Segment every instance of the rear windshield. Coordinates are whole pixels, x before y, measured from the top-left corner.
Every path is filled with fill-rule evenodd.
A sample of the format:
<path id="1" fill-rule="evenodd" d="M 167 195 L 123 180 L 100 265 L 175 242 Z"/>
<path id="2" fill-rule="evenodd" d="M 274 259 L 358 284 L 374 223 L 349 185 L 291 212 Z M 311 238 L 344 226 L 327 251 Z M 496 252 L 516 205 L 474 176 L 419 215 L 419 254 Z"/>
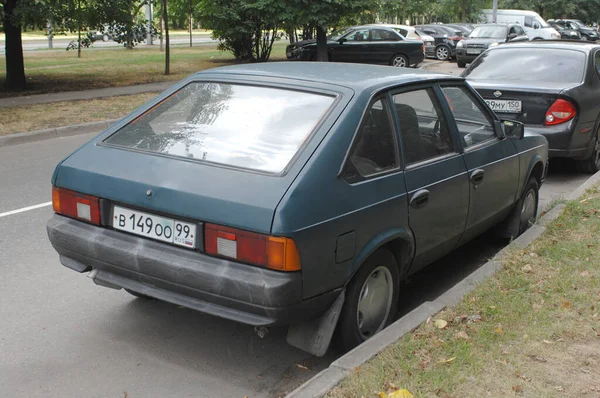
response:
<path id="1" fill-rule="evenodd" d="M 536 81 L 564 83 L 580 83 L 583 79 L 586 62 L 586 54 L 580 51 L 551 48 L 500 48 L 495 50 L 488 51 L 478 58 L 462 76 L 475 80 Z"/>
<path id="2" fill-rule="evenodd" d="M 195 82 L 186 86 L 105 140 L 107 144 L 134 149 L 273 173 L 279 173 L 283 171 L 336 99 L 332 96 L 281 89 L 244 85 L 202 82 Z"/>
<path id="3" fill-rule="evenodd" d="M 481 26 L 474 29 L 469 35 L 470 38 L 481 38 L 502 39 L 506 39 L 507 33 L 507 27 L 499 26 Z"/>

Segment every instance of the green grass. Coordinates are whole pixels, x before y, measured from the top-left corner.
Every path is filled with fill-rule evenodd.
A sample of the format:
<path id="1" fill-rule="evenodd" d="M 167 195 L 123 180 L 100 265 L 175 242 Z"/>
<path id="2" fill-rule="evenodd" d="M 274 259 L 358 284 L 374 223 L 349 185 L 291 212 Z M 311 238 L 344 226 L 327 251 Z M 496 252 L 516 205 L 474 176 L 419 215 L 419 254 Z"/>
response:
<path id="1" fill-rule="evenodd" d="M 171 75 L 164 76 L 164 54 L 157 45 L 152 47 L 140 46 L 130 50 L 122 48 L 106 50 L 94 49 L 83 49 L 81 58 L 77 58 L 77 51 L 25 52 L 25 65 L 29 88 L 23 92 L 0 91 L 0 98 L 14 96 L 120 86 L 124 86 L 163 81 L 179 80 L 197 71 L 232 63 L 235 59 L 228 53 L 218 51 L 215 46 L 173 47 L 171 51 Z M 282 41 L 273 47 L 272 60 L 284 59 L 286 42 Z M 5 79 L 6 69 L 3 55 L 0 59 L 0 81 Z"/>
<path id="2" fill-rule="evenodd" d="M 390 393 L 398 388 L 406 388 L 417 397 L 500 397 L 513 396 L 536 397 L 564 397 L 597 396 L 600 391 L 600 243 L 600 192 L 597 188 L 590 191 L 585 199 L 568 203 L 562 216 L 549 226 L 544 235 L 525 250 L 514 250 L 502 259 L 503 267 L 491 278 L 480 285 L 457 305 L 444 310 L 385 350 L 375 358 L 359 368 L 327 396 L 332 397 L 375 397 L 378 392 Z M 437 319 L 447 320 L 448 324 L 443 330 L 434 326 Z M 480 321 L 468 322 L 470 316 L 480 316 Z"/>

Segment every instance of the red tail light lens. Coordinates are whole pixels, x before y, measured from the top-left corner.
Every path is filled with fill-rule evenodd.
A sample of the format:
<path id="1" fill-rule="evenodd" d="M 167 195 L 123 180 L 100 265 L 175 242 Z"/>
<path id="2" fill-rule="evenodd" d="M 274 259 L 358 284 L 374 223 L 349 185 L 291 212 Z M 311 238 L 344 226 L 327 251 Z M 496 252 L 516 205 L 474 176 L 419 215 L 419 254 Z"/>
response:
<path id="1" fill-rule="evenodd" d="M 207 254 L 234 259 L 240 262 L 261 266 L 281 271 L 297 271 L 301 269 L 300 257 L 294 241 L 292 239 L 280 237 L 274 237 L 211 224 L 206 224 L 205 229 L 205 250 Z"/>
<path id="2" fill-rule="evenodd" d="M 576 116 L 576 108 L 574 104 L 569 101 L 562 99 L 557 99 L 550 107 L 546 113 L 545 118 L 545 125 L 555 125 L 559 124 L 564 123 L 572 119 Z"/>
<path id="3" fill-rule="evenodd" d="M 461 36 L 451 36 L 453 37 L 448 37 L 449 40 L 455 41 L 459 41 L 463 39 Z"/>
<path id="4" fill-rule="evenodd" d="M 94 224 L 99 225 L 101 217 L 100 216 L 99 199 L 93 196 L 83 194 L 57 187 L 53 187 L 52 192 L 52 199 L 53 209 L 56 213 Z"/>

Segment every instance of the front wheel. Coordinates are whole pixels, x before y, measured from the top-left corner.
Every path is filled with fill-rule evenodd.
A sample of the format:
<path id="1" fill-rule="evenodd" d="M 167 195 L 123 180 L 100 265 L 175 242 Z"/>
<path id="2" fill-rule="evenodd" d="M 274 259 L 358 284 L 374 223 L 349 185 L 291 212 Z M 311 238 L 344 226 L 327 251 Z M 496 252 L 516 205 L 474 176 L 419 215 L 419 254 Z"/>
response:
<path id="1" fill-rule="evenodd" d="M 397 308 L 399 279 L 397 262 L 391 252 L 385 249 L 379 249 L 367 259 L 349 284 L 346 290 L 346 299 L 340 315 L 338 330 L 341 348 L 348 351 L 370 338 L 382 330 L 394 320 Z"/>
<path id="2" fill-rule="evenodd" d="M 520 199 L 515 206 L 502 228 L 500 236 L 507 238 L 515 239 L 533 225 L 536 220 L 539 202 L 539 183 L 535 177 L 530 177 Z"/>
<path id="3" fill-rule="evenodd" d="M 401 54 L 395 54 L 390 61 L 390 65 L 394 67 L 407 67 L 409 66 L 409 62 L 407 57 Z"/>
<path id="4" fill-rule="evenodd" d="M 457 61 L 457 66 L 460 68 L 466 68 L 466 62 L 458 60 Z"/>
<path id="5" fill-rule="evenodd" d="M 576 163 L 578 171 L 583 173 L 594 174 L 600 170 L 600 127 L 599 127 L 595 138 L 593 151 L 591 155 L 588 159 L 578 160 Z"/>
<path id="6" fill-rule="evenodd" d="M 436 58 L 441 61 L 446 61 L 450 59 L 450 50 L 448 46 L 444 45 L 441 45 L 436 48 Z"/>
<path id="7" fill-rule="evenodd" d="M 109 41 L 110 38 L 109 37 L 107 34 L 104 34 L 102 38 L 103 42 L 105 42 Z"/>

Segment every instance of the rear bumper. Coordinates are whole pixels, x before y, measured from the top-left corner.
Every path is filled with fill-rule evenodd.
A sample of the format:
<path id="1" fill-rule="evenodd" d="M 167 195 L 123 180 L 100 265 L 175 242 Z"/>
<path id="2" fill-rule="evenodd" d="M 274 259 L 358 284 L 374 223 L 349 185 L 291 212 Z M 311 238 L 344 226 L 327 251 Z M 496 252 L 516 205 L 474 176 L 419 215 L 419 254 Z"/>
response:
<path id="1" fill-rule="evenodd" d="M 47 223 L 47 231 L 51 243 L 59 254 L 62 265 L 79 272 L 93 271 L 90 275 L 97 284 L 118 289 L 123 288 L 213 315 L 251 325 L 262 326 L 300 322 L 321 315 L 334 302 L 341 290 L 336 290 L 308 299 L 302 299 L 302 276 L 300 272 L 284 273 L 215 258 L 190 250 L 91 225 L 55 214 Z"/>
<path id="2" fill-rule="evenodd" d="M 579 159 L 587 159 L 591 154 L 591 141 L 592 135 L 591 131 L 585 134 L 579 133 L 574 133 L 574 131 L 578 131 L 582 128 L 575 121 L 571 121 L 560 125 L 553 126 L 525 125 L 527 131 L 542 135 L 547 139 L 549 146 L 548 154 L 550 158 L 561 157 Z"/>

